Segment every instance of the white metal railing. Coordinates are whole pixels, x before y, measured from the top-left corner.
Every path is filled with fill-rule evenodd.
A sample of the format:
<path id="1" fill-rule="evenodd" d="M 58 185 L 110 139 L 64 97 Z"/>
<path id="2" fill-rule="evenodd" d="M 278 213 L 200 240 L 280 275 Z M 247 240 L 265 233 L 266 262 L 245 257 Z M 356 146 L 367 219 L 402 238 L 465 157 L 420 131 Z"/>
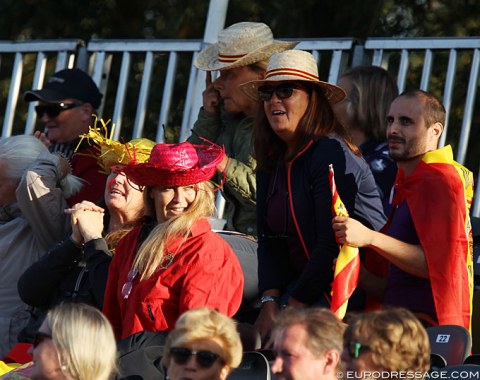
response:
<path id="1" fill-rule="evenodd" d="M 86 44 L 78 40 L 0 42 L 0 57 L 2 64 L 0 74 L 0 82 L 7 93 L 1 137 L 22 133 L 32 133 L 35 127 L 34 103 L 26 104 L 18 100 L 22 92 L 31 88 L 41 88 L 46 78 L 55 71 L 68 67 L 78 66 L 88 71 L 105 95 L 99 114 L 105 118 L 111 118 L 116 125 L 115 137 L 133 138 L 147 135 L 159 142 L 164 141 L 163 125 L 175 124 L 180 131 L 177 138 L 182 141 L 188 137 L 202 102 L 205 74 L 194 67 L 192 63 L 204 45 L 201 40 L 93 40 Z M 478 120 L 477 94 L 480 59 L 480 38 L 370 38 L 362 45 L 352 38 L 300 40 L 296 48 L 311 51 L 318 61 L 322 79 L 335 83 L 342 72 L 350 66 L 362 63 L 382 66 L 396 75 L 399 89 L 416 88 L 434 91 L 442 100 L 446 108 L 448 117 L 441 143 L 453 143 L 457 161 L 464 163 L 467 157 L 471 160 L 475 153 L 468 149 L 472 133 L 472 120 Z M 477 193 L 473 207 L 473 215 L 480 216 L 480 197 Z M 479 160 L 474 156 L 476 166 Z"/>
<path id="2" fill-rule="evenodd" d="M 414 87 L 428 91 L 432 83 L 434 70 L 441 72 L 440 79 L 444 84 L 441 95 L 447 114 L 446 124 L 440 143 L 442 147 L 447 143 L 454 143 L 457 161 L 464 164 L 466 159 L 473 117 L 476 110 L 475 105 L 477 98 L 478 80 L 480 61 L 480 37 L 470 38 L 404 38 L 400 39 L 384 38 L 372 38 L 365 41 L 365 51 L 372 53 L 371 64 L 381 66 L 395 74 L 400 92 L 406 88 L 409 75 L 416 69 L 412 67 L 412 55 L 416 54 L 416 68 L 421 71 L 419 83 L 415 83 Z M 460 133 L 457 139 L 449 132 L 452 116 L 452 105 L 456 100 L 456 109 L 462 109 L 461 128 Z M 474 201 L 472 212 L 473 216 L 480 216 L 480 196 L 477 191 Z M 456 99 L 456 94 L 459 87 L 464 87 L 467 82 L 466 93 Z M 459 72 L 459 54 L 463 55 L 463 62 L 461 69 L 465 72 Z M 398 69 L 395 71 L 391 64 L 397 55 Z M 464 80 L 467 76 L 468 80 Z"/>
<path id="3" fill-rule="evenodd" d="M 3 124 L 1 137 L 6 137 L 12 134 L 15 112 L 17 108 L 18 98 L 20 94 L 21 85 L 25 79 L 23 75 L 24 64 L 26 59 L 32 56 L 35 57 L 33 80 L 31 82 L 31 88 L 39 88 L 44 82 L 48 59 L 55 60 L 55 71 L 71 66 L 81 40 L 50 40 L 45 41 L 0 42 L 0 55 L 3 63 L 5 56 L 13 56 L 12 68 L 10 78 L 7 102 L 5 107 Z M 24 133 L 33 133 L 35 121 L 34 105 L 30 104 L 28 108 L 28 116 L 25 126 Z"/>

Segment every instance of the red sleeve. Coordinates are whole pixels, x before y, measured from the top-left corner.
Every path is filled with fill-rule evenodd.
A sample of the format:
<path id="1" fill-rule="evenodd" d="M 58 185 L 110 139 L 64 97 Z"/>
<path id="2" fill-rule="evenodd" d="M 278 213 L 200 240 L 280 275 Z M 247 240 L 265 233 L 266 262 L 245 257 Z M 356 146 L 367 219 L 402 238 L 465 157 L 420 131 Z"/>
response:
<path id="1" fill-rule="evenodd" d="M 109 269 L 102 311 L 109 320 L 112 325 L 115 336 L 117 340 L 120 340 L 122 336 L 122 329 L 124 314 L 122 311 L 121 303 L 124 302 L 121 296 L 121 289 L 124 283 L 120 275 L 123 270 L 130 270 L 129 267 L 125 269 L 125 266 L 132 262 L 131 254 L 135 253 L 137 238 L 142 228 L 136 228 L 123 237 L 118 243 L 111 263 Z"/>

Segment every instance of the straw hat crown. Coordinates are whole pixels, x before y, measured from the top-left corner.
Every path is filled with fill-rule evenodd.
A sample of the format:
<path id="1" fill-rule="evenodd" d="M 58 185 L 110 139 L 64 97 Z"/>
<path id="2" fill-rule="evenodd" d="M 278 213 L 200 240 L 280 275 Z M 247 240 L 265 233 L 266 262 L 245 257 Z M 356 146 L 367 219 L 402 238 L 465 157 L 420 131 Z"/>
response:
<path id="1" fill-rule="evenodd" d="M 308 52 L 299 50 L 288 50 L 286 51 L 273 54 L 269 61 L 266 74 L 265 80 L 252 81 L 241 85 L 240 87 L 247 95 L 253 99 L 258 100 L 258 89 L 260 86 L 281 81 L 299 81 L 310 82 L 320 87 L 324 94 L 331 104 L 335 104 L 344 99 L 346 95 L 344 91 L 339 87 L 323 81 L 320 82 L 317 63 L 312 54 Z"/>
<path id="2" fill-rule="evenodd" d="M 218 42 L 207 47 L 200 52 L 195 62 L 195 66 L 202 70 L 209 71 L 234 68 L 248 65 L 268 59 L 273 53 L 282 51 L 293 48 L 298 42 L 277 41 L 273 39 L 273 35 L 271 30 L 266 24 L 250 22 L 240 22 L 229 27 L 220 32 L 218 38 Z"/>

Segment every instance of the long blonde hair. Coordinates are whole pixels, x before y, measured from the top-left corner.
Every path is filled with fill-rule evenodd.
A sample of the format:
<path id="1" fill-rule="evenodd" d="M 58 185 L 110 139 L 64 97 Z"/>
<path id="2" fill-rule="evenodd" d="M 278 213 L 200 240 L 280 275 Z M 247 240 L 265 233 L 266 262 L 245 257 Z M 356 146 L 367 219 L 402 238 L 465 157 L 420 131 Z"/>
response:
<path id="1" fill-rule="evenodd" d="M 192 225 L 199 219 L 203 217 L 209 217 L 213 215 L 215 208 L 213 186 L 208 182 L 203 182 L 195 185 L 196 191 L 196 195 L 194 200 L 185 212 L 178 216 L 172 218 L 163 223 L 157 225 L 150 233 L 146 239 L 141 245 L 133 263 L 133 269 L 141 274 L 140 280 L 146 280 L 150 278 L 162 263 L 166 254 L 167 247 L 171 243 L 173 239 L 181 238 L 186 239 L 190 233 Z M 150 198 L 151 188 L 146 188 L 145 195 L 150 212 L 154 210 L 153 202 Z"/>

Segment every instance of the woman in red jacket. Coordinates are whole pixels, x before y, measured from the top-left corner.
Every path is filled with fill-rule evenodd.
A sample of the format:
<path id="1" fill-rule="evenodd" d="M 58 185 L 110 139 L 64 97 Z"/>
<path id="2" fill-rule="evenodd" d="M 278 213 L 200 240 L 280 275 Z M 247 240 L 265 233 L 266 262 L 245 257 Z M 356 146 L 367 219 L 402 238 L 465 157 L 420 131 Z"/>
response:
<path id="1" fill-rule="evenodd" d="M 160 331 L 173 329 L 176 319 L 187 310 L 203 306 L 207 306 L 230 316 L 234 315 L 241 303 L 244 278 L 238 259 L 227 243 L 212 231 L 207 218 L 213 214 L 214 208 L 213 188 L 208 181 L 215 173 L 216 167 L 225 154 L 219 146 L 197 146 L 186 142 L 179 144 L 159 144 L 154 147 L 148 161 L 143 164 L 132 163 L 123 168 L 127 176 L 135 185 L 146 186 L 145 196 L 149 207 L 147 214 L 153 216 L 152 221 L 134 229 L 119 241 L 109 272 L 103 310 L 112 323 L 118 340 L 143 330 Z"/>

